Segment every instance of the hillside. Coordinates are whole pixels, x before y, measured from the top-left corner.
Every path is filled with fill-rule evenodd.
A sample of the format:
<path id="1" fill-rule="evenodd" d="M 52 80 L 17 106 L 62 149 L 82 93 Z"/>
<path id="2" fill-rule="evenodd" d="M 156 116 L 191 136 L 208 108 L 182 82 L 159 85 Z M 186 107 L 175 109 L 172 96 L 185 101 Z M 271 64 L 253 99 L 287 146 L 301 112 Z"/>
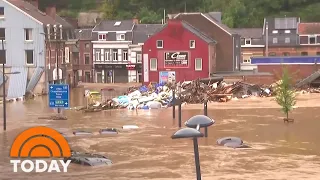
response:
<path id="1" fill-rule="evenodd" d="M 320 21 L 320 1 L 318 0 L 236 0 L 40 0 L 40 7 L 44 7 L 49 4 L 55 3 L 61 15 L 64 15 L 76 17 L 78 12 L 93 10 L 98 10 L 104 13 L 106 19 L 129 19 L 137 16 L 144 23 L 160 23 L 163 16 L 163 10 L 165 9 L 166 13 L 191 12 L 198 12 L 221 11 L 223 14 L 223 22 L 230 27 L 261 27 L 264 17 L 273 16 L 297 16 L 301 17 L 302 21 L 311 22 Z"/>

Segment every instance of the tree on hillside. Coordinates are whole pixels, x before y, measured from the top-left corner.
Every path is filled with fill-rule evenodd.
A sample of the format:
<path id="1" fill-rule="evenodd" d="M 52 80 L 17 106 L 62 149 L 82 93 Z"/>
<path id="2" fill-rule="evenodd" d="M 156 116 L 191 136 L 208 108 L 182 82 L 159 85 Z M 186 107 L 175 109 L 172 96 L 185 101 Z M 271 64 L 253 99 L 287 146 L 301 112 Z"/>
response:
<path id="1" fill-rule="evenodd" d="M 289 113 L 293 108 L 296 103 L 296 97 L 295 92 L 292 86 L 292 79 L 289 72 L 286 68 L 283 68 L 283 70 L 281 80 L 276 90 L 276 102 L 282 107 L 282 111 L 286 116 L 286 118 L 284 118 L 284 121 L 287 122 L 293 121 L 293 119 L 289 119 Z"/>

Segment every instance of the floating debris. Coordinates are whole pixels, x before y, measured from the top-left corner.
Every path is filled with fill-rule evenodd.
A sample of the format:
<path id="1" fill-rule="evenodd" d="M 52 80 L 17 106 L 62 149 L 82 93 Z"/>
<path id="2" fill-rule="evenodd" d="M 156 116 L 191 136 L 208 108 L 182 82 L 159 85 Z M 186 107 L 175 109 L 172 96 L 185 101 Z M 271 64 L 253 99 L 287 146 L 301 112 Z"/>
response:
<path id="1" fill-rule="evenodd" d="M 235 137 L 223 137 L 225 138 L 221 138 L 217 140 L 217 144 L 221 146 L 223 146 L 231 148 L 251 148 L 250 146 L 243 144 L 243 140 L 241 138 Z"/>

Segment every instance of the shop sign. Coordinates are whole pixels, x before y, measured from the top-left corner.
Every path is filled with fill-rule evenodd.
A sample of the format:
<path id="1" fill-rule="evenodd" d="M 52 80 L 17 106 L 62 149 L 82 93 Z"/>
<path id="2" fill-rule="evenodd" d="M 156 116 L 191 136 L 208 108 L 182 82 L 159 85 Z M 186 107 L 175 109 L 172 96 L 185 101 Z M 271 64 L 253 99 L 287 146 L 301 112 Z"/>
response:
<path id="1" fill-rule="evenodd" d="M 187 68 L 189 64 L 188 63 L 189 57 L 189 53 L 187 52 L 165 52 L 165 57 L 164 62 L 165 60 L 164 67 L 167 68 Z"/>
<path id="2" fill-rule="evenodd" d="M 123 69 L 132 70 L 136 70 L 140 68 L 141 70 L 142 66 L 141 64 L 95 64 L 95 69 Z"/>

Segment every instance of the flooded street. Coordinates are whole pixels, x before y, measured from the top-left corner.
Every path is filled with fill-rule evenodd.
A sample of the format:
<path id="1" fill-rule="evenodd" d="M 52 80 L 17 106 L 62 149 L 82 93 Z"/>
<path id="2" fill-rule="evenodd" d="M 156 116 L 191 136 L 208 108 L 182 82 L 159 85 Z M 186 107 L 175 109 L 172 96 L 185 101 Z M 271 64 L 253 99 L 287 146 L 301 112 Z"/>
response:
<path id="1" fill-rule="evenodd" d="M 194 161 L 192 141 L 187 139 L 173 140 L 169 137 L 178 129 L 178 123 L 172 119 L 172 109 L 127 111 L 127 109 L 100 112 L 96 113 L 84 113 L 71 110 L 67 110 L 63 113 L 68 117 L 68 121 L 50 121 L 38 119 L 38 117 L 54 113 L 48 106 L 47 97 L 37 97 L 36 99 L 25 103 L 18 102 L 8 103 L 8 130 L 4 134 L 2 130 L 2 118 L 1 116 L 0 147 L 0 180 L 10 179 L 55 180 L 76 180 L 80 179 L 105 180 L 157 180 L 168 179 L 187 180 L 196 179 Z M 304 179 L 317 180 L 320 176 L 320 130 L 320 108 L 298 108 L 294 110 L 292 116 L 296 121 L 292 124 L 283 124 L 282 115 L 279 109 L 264 108 L 262 109 L 209 109 L 209 116 L 216 120 L 216 124 L 209 128 L 209 137 L 199 139 L 199 146 L 201 169 L 203 180 L 260 179 Z M 15 137 L 26 128 L 39 125 L 48 126 L 66 134 L 71 147 L 74 150 L 96 153 L 100 153 L 109 157 L 115 164 L 107 167 L 87 167 L 71 164 L 67 173 L 12 173 L 12 166 L 9 162 L 9 153 L 10 147 Z M 216 139 L 227 136 L 235 136 L 240 137 L 253 149 L 232 149 L 216 146 Z M 98 135 L 99 128 L 113 127 L 119 129 L 124 125 L 139 125 L 139 130 L 127 131 L 121 130 L 118 135 Z M 72 106 L 84 105 L 80 92 L 72 92 L 71 97 Z M 189 109 L 183 111 L 183 123 L 193 115 L 202 114 L 203 110 Z M 75 136 L 71 133 L 76 129 L 89 130 L 95 133 L 91 136 Z"/>

